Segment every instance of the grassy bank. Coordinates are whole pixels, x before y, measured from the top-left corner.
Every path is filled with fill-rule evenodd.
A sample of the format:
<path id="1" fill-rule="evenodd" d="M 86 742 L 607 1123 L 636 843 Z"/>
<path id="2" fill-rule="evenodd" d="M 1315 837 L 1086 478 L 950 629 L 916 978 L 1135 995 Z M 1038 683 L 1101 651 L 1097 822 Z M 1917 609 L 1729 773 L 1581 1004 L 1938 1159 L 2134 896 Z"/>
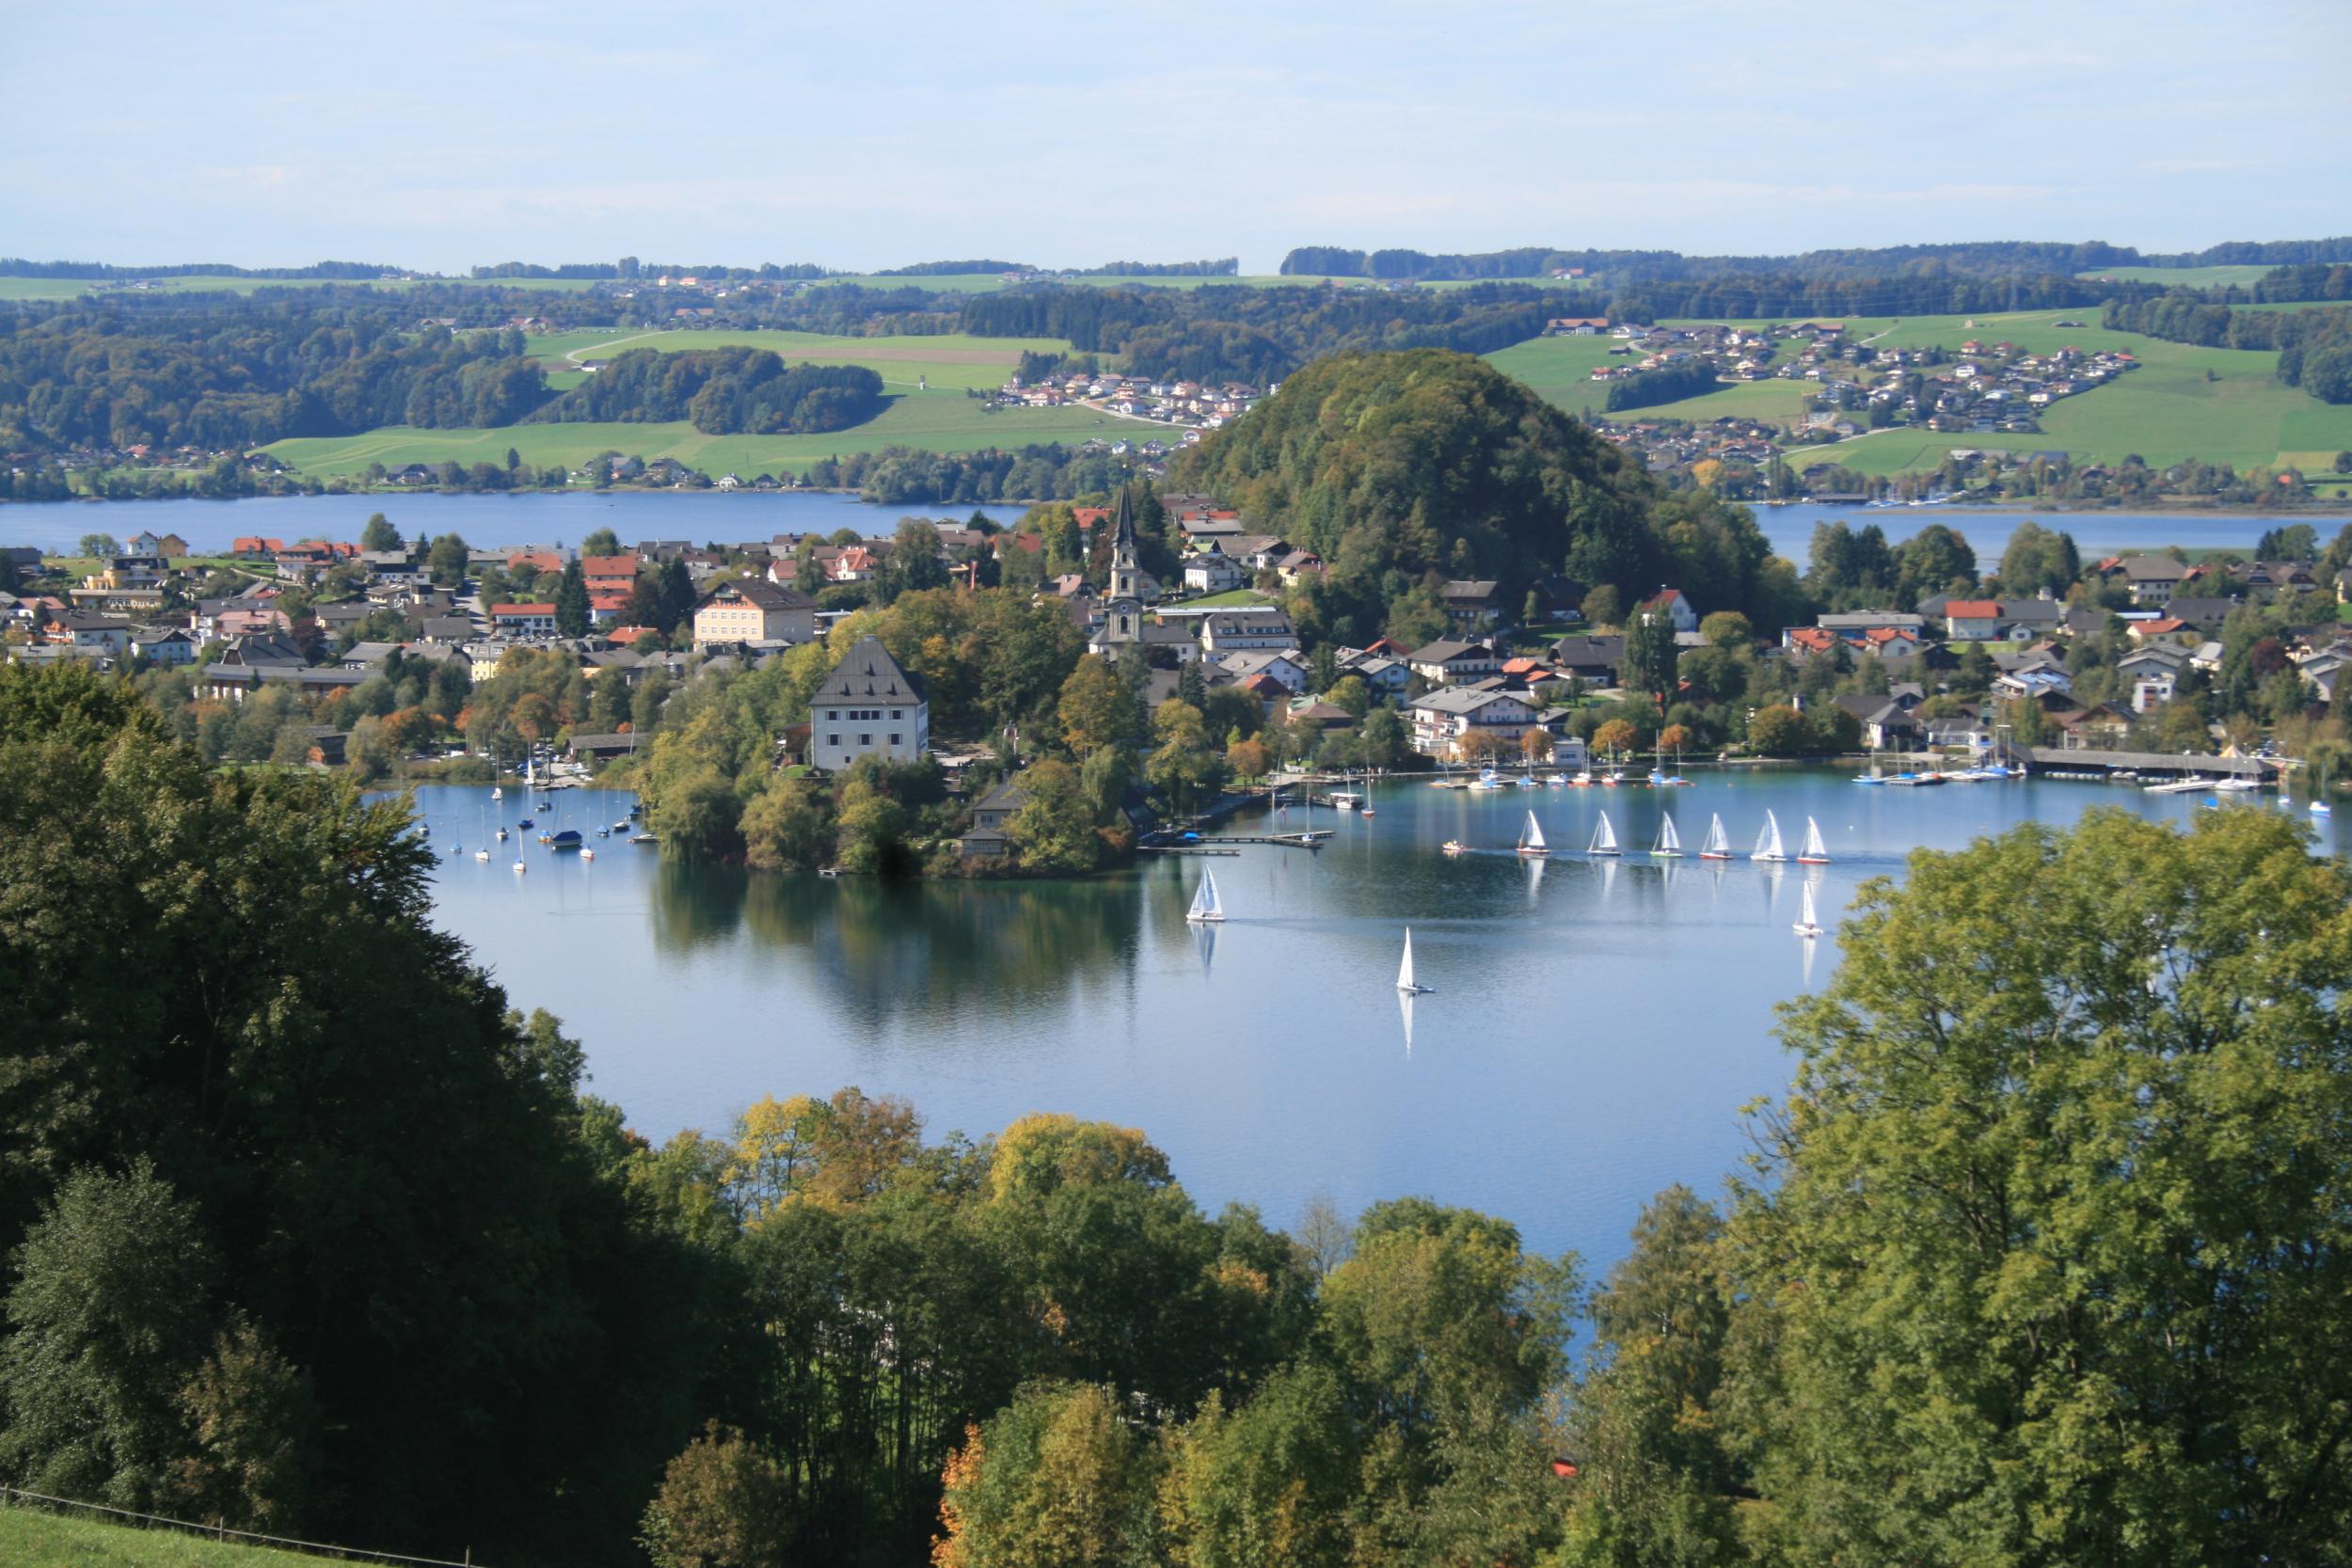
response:
<path id="1" fill-rule="evenodd" d="M 315 1568 L 336 1559 L 207 1540 L 178 1531 L 150 1529 L 0 1506 L 0 1560 L 12 1568 Z"/>

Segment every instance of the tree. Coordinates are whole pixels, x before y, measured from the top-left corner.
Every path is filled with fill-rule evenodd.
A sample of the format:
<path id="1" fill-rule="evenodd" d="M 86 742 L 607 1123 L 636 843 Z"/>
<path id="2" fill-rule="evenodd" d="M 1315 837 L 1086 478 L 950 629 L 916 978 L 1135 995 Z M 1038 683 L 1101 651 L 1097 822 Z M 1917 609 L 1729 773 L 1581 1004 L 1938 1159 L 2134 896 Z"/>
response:
<path id="1" fill-rule="evenodd" d="M 834 843 L 830 793 L 813 781 L 778 774 L 771 777 L 762 790 L 742 810 L 739 823 L 746 863 L 755 869 L 809 871 L 828 863 Z"/>
<path id="2" fill-rule="evenodd" d="M 1150 1528 L 1149 1473 L 1142 1446 L 1124 1419 L 1115 1392 L 1098 1386 L 1032 1385 L 983 1426 L 973 1428 L 946 1468 L 941 1515 L 945 1534 L 931 1555 L 936 1568 L 1117 1568 L 1147 1543 Z"/>
<path id="3" fill-rule="evenodd" d="M 1348 1557 L 1348 1516 L 1358 1480 L 1358 1441 L 1339 1380 L 1327 1367 L 1306 1366 L 1279 1370 L 1236 1411 L 1216 1395 L 1173 1435 L 1156 1502 L 1166 1559 L 1183 1568 L 1339 1567 Z"/>
<path id="4" fill-rule="evenodd" d="M 565 564 L 555 598 L 555 619 L 558 632 L 564 638 L 584 637 L 590 625 L 591 608 L 585 586 L 583 570 L 579 560 L 575 559 Z"/>
<path id="5" fill-rule="evenodd" d="M 242 1322 L 217 1338 L 213 1352 L 180 1395 L 197 1448 L 175 1473 L 170 1491 L 173 1510 L 244 1529 L 281 1533 L 299 1527 L 310 1500 L 322 1447 L 319 1412 L 309 1377 L 278 1354 L 266 1336 L 249 1323 Z"/>
<path id="6" fill-rule="evenodd" d="M 398 531 L 381 512 L 371 515 L 362 530 L 359 542 L 362 549 L 373 552 L 389 552 L 404 549 L 404 542 Z"/>
<path id="7" fill-rule="evenodd" d="M 2352 976 L 2352 872 L 2309 854 L 2301 829 L 2269 812 L 2213 813 L 2186 833 L 2120 812 L 2095 812 L 2070 832 L 2029 824 L 1956 853 L 1915 852 L 1906 881 L 1866 884 L 1829 990 L 1787 1009 L 1782 1032 L 1801 1057 L 1788 1112 L 1767 1125 L 1768 1180 L 1742 1193 L 1732 1230 L 1741 1288 L 1765 1321 L 1739 1338 L 1742 1435 L 1785 1537 L 1819 1560 L 1968 1563 L 2328 1561 L 2352 1534 L 2352 1457 L 2342 1441 L 2352 1382 L 2352 1258 L 2340 1195 L 2352 1164 L 2337 1130 L 2352 1111 L 2352 1022 L 2334 1002 Z"/>
<path id="8" fill-rule="evenodd" d="M 1571 1497 L 1566 1560 L 1597 1568 L 1696 1568 L 1736 1560 L 1727 1495 L 1739 1474 L 1724 1440 L 1721 1398 L 1732 1319 L 1719 1215 L 1686 1188 L 1674 1185 L 1645 1207 L 1633 1231 L 1633 1249 L 1590 1299 L 1594 1346 L 1571 1402 L 1567 1436 L 1581 1471 Z"/>
<path id="9" fill-rule="evenodd" d="M 178 1196 L 143 1158 L 119 1177 L 87 1166 L 66 1179 L 25 1239 L 6 1307 L 11 1334 L 0 1346 L 0 1388 L 9 1418 L 0 1447 L 10 1470 L 36 1491 L 148 1510 L 164 1497 L 173 1473 L 196 1447 L 178 1396 L 196 1373 L 217 1323 L 211 1301 L 221 1273 L 192 1204 Z"/>
<path id="10" fill-rule="evenodd" d="M 1385 705 L 1370 710 L 1357 732 L 1365 765 L 1375 768 L 1390 769 L 1399 766 L 1411 750 L 1409 733 L 1403 718 L 1394 707 Z"/>
<path id="11" fill-rule="evenodd" d="M 1804 714 L 1786 705 L 1772 705 L 1758 711 L 1749 724 L 1748 739 L 1751 749 L 1761 755 L 1781 756 L 1803 754 L 1818 749 L 1819 741 L 1814 725 Z"/>
<path id="12" fill-rule="evenodd" d="M 661 1485 L 641 1520 L 639 1541 L 656 1568 L 764 1568 L 787 1560 L 791 1543 L 793 1478 L 740 1432 L 713 1423 L 667 1465 Z"/>
<path id="13" fill-rule="evenodd" d="M 91 533 L 81 536 L 77 547 L 77 555 L 103 561 L 121 554 L 120 545 L 112 535 L 104 533 Z"/>
<path id="14" fill-rule="evenodd" d="M 1261 780 L 1271 768 L 1271 757 L 1267 747 L 1254 737 L 1232 742 L 1226 750 L 1226 766 L 1229 772 L 1239 780 Z"/>
<path id="15" fill-rule="evenodd" d="M 1745 648 L 1754 645 L 1755 636 L 1751 624 L 1746 616 L 1733 610 L 1711 612 L 1701 621 L 1699 630 L 1708 646 L 1721 648 Z"/>
<path id="16" fill-rule="evenodd" d="M 455 587 L 464 581 L 469 569 L 470 558 L 468 543 L 453 531 L 437 537 L 429 547 L 426 558 L 427 569 L 432 581 L 441 587 Z"/>
<path id="17" fill-rule="evenodd" d="M 1622 624 L 1625 615 L 1622 597 L 1613 586 L 1603 582 L 1587 591 L 1581 603 L 1581 611 L 1588 626 L 1595 629 L 1616 626 Z"/>
<path id="18" fill-rule="evenodd" d="M 1082 658 L 1063 682 L 1057 708 L 1064 742 L 1082 761 L 1102 746 L 1131 743 L 1143 730 L 1142 710 L 1109 661 L 1094 657 Z"/>
<path id="19" fill-rule="evenodd" d="M 1540 727 L 1531 727 L 1520 736 L 1520 748 L 1524 761 L 1531 766 L 1542 763 L 1552 754 L 1554 739 L 1550 732 Z"/>
<path id="20" fill-rule="evenodd" d="M 1675 723 L 1664 727 L 1658 735 L 1656 744 L 1659 751 L 1678 752 L 1695 745 L 1695 736 L 1689 725 Z"/>
<path id="21" fill-rule="evenodd" d="M 1084 790 L 1079 770 L 1057 759 L 1048 758 L 1034 764 L 1018 777 L 1025 800 L 1007 825 L 1024 867 L 1047 874 L 1072 874 L 1094 868 L 1102 845 L 1093 829 L 1097 819 Z M 1104 749 L 1116 755 L 1117 748 Z"/>
<path id="22" fill-rule="evenodd" d="M 590 531 L 582 541 L 580 553 L 584 557 L 609 558 L 622 554 L 623 548 L 615 531 L 608 527 L 601 527 Z"/>
<path id="23" fill-rule="evenodd" d="M 1605 756 L 1614 756 L 1629 751 L 1636 744 L 1637 733 L 1632 724 L 1623 719 L 1613 719 L 1604 721 L 1596 728 L 1590 739 L 1591 748 Z"/>
<path id="24" fill-rule="evenodd" d="M 1626 640 L 1620 677 L 1628 690 L 1642 692 L 1661 703 L 1675 691 L 1677 654 L 1672 622 L 1661 612 L 1637 612 L 1626 627 Z"/>
<path id="25" fill-rule="evenodd" d="M 936 527 L 924 519 L 911 517 L 900 520 L 890 548 L 883 553 L 873 580 L 877 601 L 886 606 L 902 594 L 944 587 L 948 581 L 948 570 Z"/>
<path id="26" fill-rule="evenodd" d="M 1359 721 L 1371 706 L 1371 693 L 1365 682 L 1359 676 L 1351 674 L 1340 679 L 1323 692 L 1323 700 L 1345 711 Z"/>

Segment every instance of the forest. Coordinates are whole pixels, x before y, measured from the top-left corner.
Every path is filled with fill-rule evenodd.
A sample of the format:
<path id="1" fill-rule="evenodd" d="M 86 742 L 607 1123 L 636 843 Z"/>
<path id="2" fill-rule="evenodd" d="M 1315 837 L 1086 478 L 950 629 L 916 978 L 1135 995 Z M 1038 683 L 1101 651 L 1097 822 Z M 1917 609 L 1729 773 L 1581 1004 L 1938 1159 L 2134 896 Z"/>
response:
<path id="1" fill-rule="evenodd" d="M 1450 279 L 1542 277 L 1571 268 L 1616 281 L 1672 281 L 1754 275 L 1795 275 L 1814 278 L 1894 278 L 1915 274 L 1948 273 L 1982 277 L 2070 276 L 2097 269 L 2134 266 L 2189 268 L 2213 265 L 2297 266 L 2352 261 L 2352 236 L 2308 241 L 2230 242 L 2194 252 L 2153 255 L 2102 242 L 1989 242 L 1820 250 L 1788 255 L 1686 256 L 1671 251 L 1518 247 L 1487 253 L 1434 255 L 1406 248 L 1369 252 L 1335 246 L 1303 246 L 1289 251 L 1279 268 L 1283 275 L 1336 276 L 1398 279 Z"/>
<path id="2" fill-rule="evenodd" d="M 2192 293 L 2171 293 L 2134 303 L 2110 302 L 2104 310 L 2103 325 L 2114 329 L 2135 331 L 2169 341 L 2211 347 L 2278 352 L 2277 377 L 2283 385 L 2298 386 L 2322 402 L 2352 403 L 2352 308 L 2278 311 L 2243 310 L 2206 302 Z"/>
<path id="3" fill-rule="evenodd" d="M 669 353 L 651 348 L 624 351 L 581 384 L 555 396 L 531 417 L 544 422 L 690 420 L 700 432 L 712 435 L 826 432 L 846 429 L 873 418 L 883 407 L 882 378 L 869 367 L 787 365 L 778 354 L 763 349 L 733 346 Z"/>
<path id="4" fill-rule="evenodd" d="M 119 680 L 8 667 L 0 681 L 0 1240 L 12 1259 L 0 1346 L 0 1472 L 36 1489 L 373 1546 L 510 1564 L 1256 1567 L 1794 1568 L 1899 1560 L 1936 1568 L 2345 1563 L 2352 1520 L 2352 1253 L 2342 1199 L 2352 1102 L 2352 875 L 2276 812 L 2204 813 L 2188 830 L 2098 811 L 2069 832 L 2029 823 L 1864 885 L 1829 987 L 1780 1009 L 1791 1090 L 1750 1111 L 1756 1163 L 1712 1197 L 1673 1187 L 1628 1217 L 1632 1248 L 1604 1277 L 1527 1248 L 1510 1221 L 1401 1194 L 1347 1217 L 1316 1204 L 1285 1231 L 1242 1205 L 1204 1213 L 1147 1132 L 1041 1111 L 978 1140 L 931 1134 L 915 1104 L 847 1087 L 755 1098 L 728 1126 L 648 1140 L 584 1087 L 581 1048 L 427 921 L 429 851 L 406 832 L 406 808 L 322 773 L 209 768 Z"/>

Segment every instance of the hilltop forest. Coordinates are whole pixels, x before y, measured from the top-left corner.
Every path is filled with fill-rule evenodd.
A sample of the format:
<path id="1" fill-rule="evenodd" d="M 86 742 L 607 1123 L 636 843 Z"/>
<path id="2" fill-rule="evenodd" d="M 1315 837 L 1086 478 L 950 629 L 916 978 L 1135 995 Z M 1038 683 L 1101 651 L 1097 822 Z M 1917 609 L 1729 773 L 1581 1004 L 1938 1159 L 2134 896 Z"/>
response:
<path id="1" fill-rule="evenodd" d="M 0 1477 L 34 1490 L 371 1547 L 513 1564 L 742 1568 L 811 1561 L 892 1568 L 1759 1568 L 2344 1564 L 2352 1536 L 2352 1161 L 2340 1132 L 2352 1113 L 2352 876 L 2276 812 L 2207 813 L 2186 832 L 2116 812 L 1913 857 L 1906 884 L 1866 883 L 1830 989 L 1782 1011 L 1796 1083 L 1755 1121 L 1761 1166 L 1715 1202 L 1676 1187 L 1632 1216 L 1632 1251 L 1604 1280 L 1526 1249 L 1509 1221 L 1401 1195 L 1351 1218 L 1316 1208 L 1286 1234 L 1245 1206 L 1204 1214 L 1143 1132 L 1039 1113 L 980 1140 L 929 1135 L 915 1105 L 850 1089 L 755 1100 L 726 1128 L 648 1140 L 585 1087 L 582 1052 L 546 1013 L 525 1014 L 427 914 L 429 860 L 398 800 L 369 805 L 337 775 L 207 766 L 122 680 L 8 666 L 0 675 Z"/>

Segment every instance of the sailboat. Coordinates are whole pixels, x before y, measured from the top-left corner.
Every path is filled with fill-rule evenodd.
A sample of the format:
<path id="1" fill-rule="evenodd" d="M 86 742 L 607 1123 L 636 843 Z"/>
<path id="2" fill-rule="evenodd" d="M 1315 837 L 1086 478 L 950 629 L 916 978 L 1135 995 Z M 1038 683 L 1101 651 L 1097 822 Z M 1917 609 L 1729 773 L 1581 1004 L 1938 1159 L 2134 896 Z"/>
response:
<path id="1" fill-rule="evenodd" d="M 1588 855 L 1615 857 L 1621 852 L 1609 816 L 1605 811 L 1600 814 L 1599 819 L 1588 848 Z"/>
<path id="2" fill-rule="evenodd" d="M 1534 814 L 1531 810 L 1526 816 L 1525 824 L 1518 847 L 1518 853 L 1523 856 L 1544 857 L 1549 855 L 1549 848 Z"/>
<path id="3" fill-rule="evenodd" d="M 1188 922 L 1196 924 L 1222 923 L 1224 917 L 1212 871 L 1204 870 L 1203 877 L 1196 891 L 1196 895 L 1186 917 Z"/>
<path id="4" fill-rule="evenodd" d="M 1756 847 L 1750 858 L 1755 861 L 1775 863 L 1788 861 L 1789 857 L 1785 848 L 1775 815 L 1768 810 L 1766 825 L 1759 835 Z"/>
<path id="5" fill-rule="evenodd" d="M 1813 885 L 1808 881 L 1804 884 L 1802 890 L 1802 908 L 1801 918 L 1793 924 L 1792 929 L 1802 937 L 1814 938 L 1822 935 L 1822 928 L 1818 922 Z"/>
<path id="6" fill-rule="evenodd" d="M 1720 813 L 1711 816 L 1708 832 L 1699 857 L 1704 860 L 1727 861 L 1734 857 Z"/>
<path id="7" fill-rule="evenodd" d="M 1654 857 L 1666 858 L 1681 858 L 1683 853 L 1676 825 L 1670 812 L 1662 815 L 1658 839 L 1650 852 Z"/>
<path id="8" fill-rule="evenodd" d="M 1395 989 L 1406 995 L 1430 993 L 1435 989 L 1418 983 L 1415 978 L 1410 928 L 1406 927 L 1402 958 Z"/>
<path id="9" fill-rule="evenodd" d="M 1830 863 L 1830 857 L 1816 819 L 1808 816 L 1805 843 L 1804 848 L 1797 858 L 1801 863 L 1815 864 Z"/>

